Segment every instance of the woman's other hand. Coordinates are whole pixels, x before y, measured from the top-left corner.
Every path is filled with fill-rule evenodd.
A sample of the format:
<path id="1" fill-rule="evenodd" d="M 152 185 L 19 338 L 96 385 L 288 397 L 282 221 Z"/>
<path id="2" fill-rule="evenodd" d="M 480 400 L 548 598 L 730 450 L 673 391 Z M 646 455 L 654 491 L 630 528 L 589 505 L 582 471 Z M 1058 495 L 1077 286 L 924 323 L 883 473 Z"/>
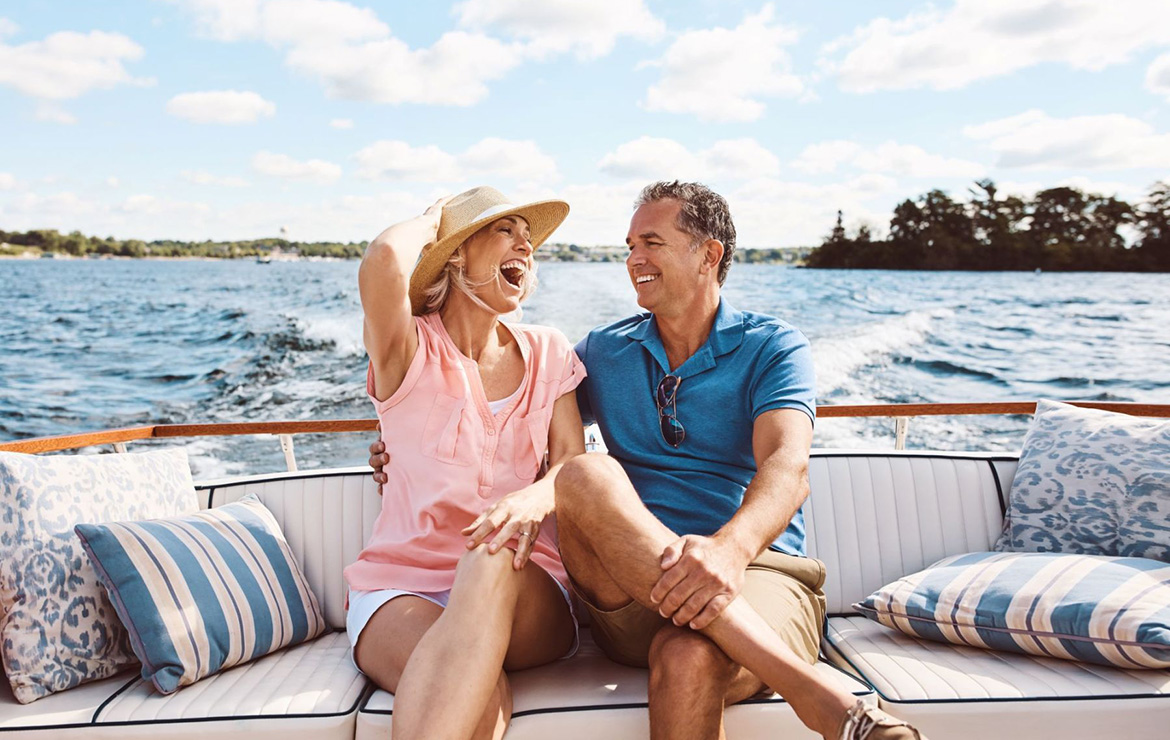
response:
<path id="1" fill-rule="evenodd" d="M 379 438 L 369 446 L 370 456 L 368 463 L 373 470 L 372 477 L 379 486 L 379 494 L 381 495 L 381 485 L 388 482 L 388 477 L 383 469 L 389 462 L 389 456 L 385 451 L 385 443 Z M 380 429 L 380 423 L 377 428 Z"/>
<path id="2" fill-rule="evenodd" d="M 542 493 L 539 486 L 529 486 L 505 496 L 486 510 L 460 533 L 469 537 L 467 548 L 472 549 L 492 537 L 488 547 L 490 552 L 495 553 L 515 536 L 518 542 L 513 562 L 514 570 L 522 569 L 531 555 L 534 543 L 539 534 L 542 522 L 550 512 L 548 507 L 547 496 Z"/>
<path id="3" fill-rule="evenodd" d="M 437 237 L 438 231 L 441 221 L 443 207 L 454 198 L 454 195 L 445 195 L 437 200 L 434 204 L 427 208 L 419 218 L 425 221 L 432 229 L 431 239 L 428 241 L 434 241 Z"/>

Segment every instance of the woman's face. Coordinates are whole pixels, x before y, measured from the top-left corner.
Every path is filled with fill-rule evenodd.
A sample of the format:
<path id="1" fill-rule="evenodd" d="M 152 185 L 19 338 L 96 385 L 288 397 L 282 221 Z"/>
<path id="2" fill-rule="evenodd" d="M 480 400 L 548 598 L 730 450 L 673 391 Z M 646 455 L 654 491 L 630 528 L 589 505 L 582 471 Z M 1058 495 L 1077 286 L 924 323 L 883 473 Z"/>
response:
<path id="1" fill-rule="evenodd" d="M 473 289 L 477 297 L 496 312 L 506 314 L 518 308 L 526 293 L 526 285 L 534 279 L 534 263 L 528 222 L 518 216 L 509 216 L 498 219 L 474 234 L 466 243 L 466 274 L 470 284 L 480 286 Z"/>

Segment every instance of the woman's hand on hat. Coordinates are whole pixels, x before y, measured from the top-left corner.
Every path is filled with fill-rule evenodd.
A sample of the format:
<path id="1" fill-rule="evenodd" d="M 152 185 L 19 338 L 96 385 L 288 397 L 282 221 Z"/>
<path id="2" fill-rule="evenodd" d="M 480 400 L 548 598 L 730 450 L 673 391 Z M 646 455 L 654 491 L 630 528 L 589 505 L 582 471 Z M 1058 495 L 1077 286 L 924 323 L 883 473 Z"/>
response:
<path id="1" fill-rule="evenodd" d="M 455 197 L 454 195 L 445 195 L 437 200 L 436 202 L 426 209 L 420 218 L 425 218 L 432 225 L 436 235 L 441 221 L 443 207 Z"/>

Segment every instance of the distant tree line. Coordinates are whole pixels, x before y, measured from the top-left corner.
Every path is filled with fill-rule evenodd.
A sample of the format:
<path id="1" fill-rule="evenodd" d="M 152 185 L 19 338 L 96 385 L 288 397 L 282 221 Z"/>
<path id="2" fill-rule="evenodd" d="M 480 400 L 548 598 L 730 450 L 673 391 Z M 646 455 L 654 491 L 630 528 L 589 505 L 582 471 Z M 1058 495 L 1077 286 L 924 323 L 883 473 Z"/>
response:
<path id="1" fill-rule="evenodd" d="M 895 208 L 886 240 L 874 239 L 868 227 L 862 225 L 852 237 L 845 232 L 840 211 L 833 231 L 805 261 L 808 267 L 949 270 L 1170 271 L 1170 183 L 1156 183 L 1145 200 L 1135 206 L 1117 198 L 1083 192 L 1070 186 L 1042 190 L 1029 199 L 1012 196 L 1001 197 L 992 180 L 980 180 L 972 190 L 970 202 L 956 201 L 937 188 L 915 199 L 906 199 Z"/>
<path id="2" fill-rule="evenodd" d="M 65 235 L 49 228 L 24 232 L 9 232 L 0 230 L 0 242 L 16 246 L 18 252 L 30 247 L 43 252 L 66 253 L 74 256 L 103 255 L 127 257 L 180 257 L 243 258 L 270 254 L 274 248 L 299 255 L 344 258 L 358 258 L 364 253 L 365 243 L 306 242 L 293 242 L 279 238 L 272 238 L 218 242 L 214 241 L 190 242 L 171 240 L 146 241 L 133 239 L 120 240 L 111 236 L 103 238 L 84 235 L 77 231 Z"/>

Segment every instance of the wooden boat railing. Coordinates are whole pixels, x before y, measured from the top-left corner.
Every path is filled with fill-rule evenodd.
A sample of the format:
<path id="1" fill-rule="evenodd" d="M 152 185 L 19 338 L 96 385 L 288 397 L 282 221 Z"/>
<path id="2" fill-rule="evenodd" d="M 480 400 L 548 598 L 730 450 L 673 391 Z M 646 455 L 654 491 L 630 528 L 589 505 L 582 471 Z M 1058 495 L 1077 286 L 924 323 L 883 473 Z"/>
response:
<path id="1" fill-rule="evenodd" d="M 112 445 L 117 452 L 125 452 L 127 443 L 147 439 L 248 435 L 274 435 L 279 439 L 288 469 L 293 472 L 297 469 L 293 440 L 295 434 L 372 433 L 376 430 L 377 419 L 347 419 L 343 420 L 326 420 L 197 424 L 164 424 L 130 427 L 91 432 L 0 442 L 0 451 L 35 453 L 63 451 L 101 445 Z M 841 405 L 823 405 L 818 407 L 817 414 L 819 419 L 834 418 L 882 417 L 895 419 L 895 450 L 904 449 L 910 418 L 925 416 L 998 415 L 1029 415 L 1035 412 L 1036 402 Z M 1078 402 L 1069 402 L 1077 407 L 1098 409 L 1138 416 L 1170 418 L 1170 404 L 1152 404 L 1109 402 Z"/>

